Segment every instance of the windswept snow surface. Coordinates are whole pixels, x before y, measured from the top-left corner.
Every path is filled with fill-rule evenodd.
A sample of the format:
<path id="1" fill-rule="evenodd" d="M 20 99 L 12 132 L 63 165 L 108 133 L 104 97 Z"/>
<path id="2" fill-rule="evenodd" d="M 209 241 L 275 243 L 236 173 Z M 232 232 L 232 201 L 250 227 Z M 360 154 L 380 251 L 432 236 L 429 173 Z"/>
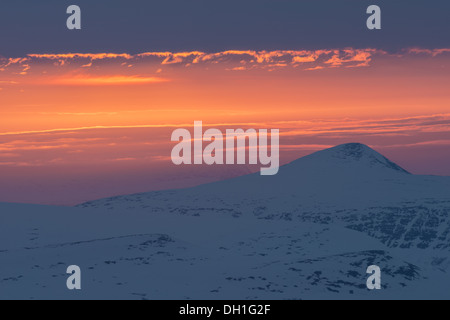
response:
<path id="1" fill-rule="evenodd" d="M 359 144 L 347 144 L 310 155 L 281 168 L 277 176 L 262 176 L 256 174 L 188 189 L 146 193 L 92 201 L 73 208 L 12 204 L 0 204 L 0 299 L 49 299 L 450 299 L 450 251 L 450 178 L 412 175 L 367 146 Z M 69 291 L 66 287 L 68 265 L 79 265 L 82 271 L 82 291 Z M 367 268 L 376 264 L 382 269 L 382 290 L 371 291 L 366 288 Z"/>

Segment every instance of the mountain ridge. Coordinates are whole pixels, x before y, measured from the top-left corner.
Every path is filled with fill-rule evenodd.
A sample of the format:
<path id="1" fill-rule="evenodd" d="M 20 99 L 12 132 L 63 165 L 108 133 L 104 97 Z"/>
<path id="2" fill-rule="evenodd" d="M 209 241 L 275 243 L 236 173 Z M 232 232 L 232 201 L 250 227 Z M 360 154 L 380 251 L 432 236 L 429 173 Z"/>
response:
<path id="1" fill-rule="evenodd" d="M 121 200 L 127 201 L 127 209 L 136 206 L 146 198 L 153 203 L 143 203 L 141 208 L 155 205 L 153 201 L 166 195 L 170 198 L 175 195 L 185 199 L 181 206 L 191 203 L 188 198 L 214 198 L 221 202 L 238 203 L 245 198 L 250 198 L 255 201 L 270 199 L 275 195 L 279 198 L 289 198 L 294 195 L 299 201 L 293 201 L 308 204 L 318 202 L 327 203 L 328 199 L 342 203 L 351 202 L 353 198 L 380 200 L 385 199 L 397 200 L 406 195 L 406 200 L 428 195 L 423 193 L 424 185 L 436 183 L 445 185 L 445 189 L 450 188 L 450 179 L 413 175 L 368 146 L 358 143 L 349 143 L 326 149 L 298 159 L 281 167 L 278 174 L 273 176 L 261 176 L 256 173 L 185 189 L 165 190 L 118 196 L 86 202 L 79 205 L 81 207 L 103 207 L 107 202 L 109 207 L 113 209 L 115 203 Z M 425 189 L 434 189 L 428 196 L 433 196 L 435 189 L 425 186 Z"/>
<path id="2" fill-rule="evenodd" d="M 397 171 L 408 174 L 412 174 L 373 149 L 368 146 L 364 144 L 358 143 L 346 143 L 330 148 L 319 151 L 307 156 L 298 159 L 292 162 L 294 163 L 302 159 L 307 158 L 311 158 L 316 160 L 317 158 L 325 156 L 331 160 L 337 161 L 358 162 L 362 162 L 366 164 L 381 166 Z"/>
<path id="3" fill-rule="evenodd" d="M 89 289 L 82 292 L 84 298 L 206 299 L 315 299 L 448 298 L 450 263 L 450 179 L 409 174 L 369 147 L 359 144 L 344 144 L 297 160 L 286 166 L 275 176 L 249 175 L 187 189 L 152 192 L 102 199 L 73 208 L 45 207 L 0 204 L 5 220 L 0 226 L 0 260 L 6 261 L 0 297 L 8 296 L 7 291 L 21 297 L 39 298 L 53 296 L 70 299 L 75 298 L 65 287 L 65 267 L 75 263 L 89 270 L 89 278 L 84 278 Z M 367 269 L 371 264 L 382 268 L 382 291 L 372 292 L 366 289 Z"/>

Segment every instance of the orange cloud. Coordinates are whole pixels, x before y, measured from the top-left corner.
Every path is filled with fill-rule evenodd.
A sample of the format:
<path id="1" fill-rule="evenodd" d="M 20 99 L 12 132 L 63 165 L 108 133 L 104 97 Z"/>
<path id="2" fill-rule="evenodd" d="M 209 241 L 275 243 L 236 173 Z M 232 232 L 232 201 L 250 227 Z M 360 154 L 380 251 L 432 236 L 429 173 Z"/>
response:
<path id="1" fill-rule="evenodd" d="M 134 55 L 124 53 L 120 54 L 112 53 L 101 53 L 97 54 L 87 53 L 41 54 L 30 54 L 23 58 L 6 59 L 0 66 L 0 70 L 5 70 L 9 67 L 19 65 L 25 68 L 24 72 L 28 71 L 30 64 L 48 61 L 56 61 L 56 66 L 63 67 L 68 66 L 89 68 L 95 66 L 96 61 L 115 61 L 128 68 L 134 64 L 127 63 L 130 62 L 163 65 L 182 65 L 187 66 L 205 64 L 239 64 L 239 66 L 227 67 L 228 70 L 241 70 L 242 64 L 247 65 L 246 69 L 257 68 L 271 69 L 276 68 L 285 68 L 291 66 L 298 67 L 304 64 L 310 70 L 319 65 L 323 67 L 352 66 L 367 66 L 375 54 L 387 54 L 383 51 L 372 49 L 337 49 L 333 50 L 299 50 L 253 51 L 231 50 L 213 53 L 207 53 L 199 51 L 183 52 L 146 52 Z"/>
<path id="2" fill-rule="evenodd" d="M 450 48 L 432 49 L 414 48 L 412 48 L 407 50 L 407 53 L 412 54 L 423 54 L 430 55 L 434 57 L 435 57 L 442 54 L 450 53 Z"/>
<path id="3" fill-rule="evenodd" d="M 92 76 L 82 75 L 84 76 L 79 76 L 58 78 L 52 81 L 53 84 L 64 85 L 101 85 L 99 86 L 108 85 L 118 85 L 145 84 L 166 82 L 170 80 L 156 77 L 125 76 L 97 76 L 99 77 Z"/>
<path id="4" fill-rule="evenodd" d="M 37 71 L 46 73 L 49 67 L 63 68 L 69 71 L 78 68 L 83 68 L 87 70 L 94 70 L 98 73 L 112 66 L 118 70 L 120 75 L 133 67 L 144 68 L 148 72 L 156 74 L 161 72 L 161 66 L 182 66 L 186 67 L 199 66 L 223 66 L 223 70 L 238 71 L 258 69 L 273 70 L 293 68 L 300 70 L 311 71 L 329 68 L 349 68 L 368 67 L 376 57 L 388 56 L 392 58 L 402 58 L 412 55 L 420 54 L 434 58 L 450 52 L 450 48 L 432 49 L 412 48 L 390 54 L 382 50 L 369 48 L 365 49 L 346 48 L 345 49 L 305 50 L 277 50 L 273 51 L 233 50 L 211 53 L 206 53 L 201 51 L 179 52 L 146 52 L 134 55 L 126 53 L 75 53 L 53 54 L 30 54 L 25 57 L 18 58 L 0 59 L 0 73 L 7 71 L 12 75 L 26 75 L 31 73 L 35 67 L 43 66 Z M 73 84 L 100 84 L 156 82 L 153 78 L 133 77 L 129 75 L 125 78 L 104 77 L 97 74 L 98 78 L 84 81 L 78 79 L 73 81 Z M 107 67 L 104 63 L 109 62 Z"/>
<path id="5" fill-rule="evenodd" d="M 387 118 L 369 120 L 353 119 L 347 118 L 331 120 L 305 120 L 250 122 L 224 122 L 208 123 L 204 126 L 219 128 L 223 127 L 244 128 L 256 127 L 261 128 L 277 128 L 281 130 L 281 135 L 286 136 L 306 136 L 326 134 L 334 135 L 342 133 L 350 134 L 353 133 L 376 134 L 381 133 L 386 134 L 400 132 L 408 133 L 415 132 L 426 132 L 431 128 L 436 128 L 437 132 L 450 132 L 450 114 L 436 114 L 411 117 Z M 32 131 L 14 132 L 8 132 L 0 133 L 0 136 L 22 135 L 48 133 L 77 132 L 77 131 L 115 129 L 162 129 L 189 128 L 193 127 L 194 123 L 183 123 L 177 124 L 165 123 L 167 124 L 145 125 L 113 126 L 99 126 Z M 32 144 L 31 148 L 34 148 L 37 143 L 24 140 L 15 140 L 9 146 L 8 150 L 30 148 L 28 145 Z M 103 140 L 100 138 L 92 138 L 74 139 L 62 138 L 54 141 L 60 144 L 64 144 L 76 142 L 96 142 Z M 25 148 L 20 146 L 25 144 Z"/>
<path id="6" fill-rule="evenodd" d="M 15 81 L 1 80 L 0 80 L 0 84 L 17 84 L 19 83 Z"/>
<path id="7" fill-rule="evenodd" d="M 43 59 L 58 60 L 67 60 L 81 58 L 93 60 L 114 59 L 121 58 L 129 60 L 133 58 L 133 55 L 128 54 L 104 53 L 93 54 L 91 53 L 69 53 L 65 54 L 29 54 L 28 57 L 33 58 Z"/>

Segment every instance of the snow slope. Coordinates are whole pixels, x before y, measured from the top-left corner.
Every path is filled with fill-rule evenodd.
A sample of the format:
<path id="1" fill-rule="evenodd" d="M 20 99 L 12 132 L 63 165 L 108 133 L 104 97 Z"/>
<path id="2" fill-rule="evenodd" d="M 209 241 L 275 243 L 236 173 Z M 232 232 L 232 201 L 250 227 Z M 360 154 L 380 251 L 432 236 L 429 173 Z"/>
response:
<path id="1" fill-rule="evenodd" d="M 84 208 L 100 208 L 112 211 L 127 212 L 134 210 L 152 213 L 160 213 L 171 212 L 186 215 L 206 215 L 219 214 L 236 217 L 252 217 L 275 220 L 279 219 L 328 224 L 335 223 L 373 236 L 391 247 L 448 249 L 450 245 L 450 177 L 419 176 L 410 174 L 375 151 L 364 145 L 358 144 L 346 144 L 310 155 L 281 168 L 277 176 L 262 176 L 255 174 L 188 189 L 146 193 L 98 200 L 79 205 Z"/>
<path id="2" fill-rule="evenodd" d="M 138 212 L 123 214 L 85 209 L 1 204 L 2 215 L 8 214 L 8 221 L 1 224 L 0 262 L 2 266 L 0 280 L 0 299 L 263 299 L 336 299 L 427 298 L 431 296 L 450 297 L 446 292 L 448 282 L 442 282 L 443 272 L 411 263 L 406 255 L 396 254 L 380 242 L 361 233 L 336 226 L 307 223 L 294 223 L 282 220 L 273 221 L 226 217 L 196 217 L 171 214 L 156 216 Z M 366 267 L 377 263 L 383 270 L 383 290 L 374 293 L 366 289 Z M 66 290 L 66 268 L 74 263 L 82 268 L 82 290 L 77 292 Z M 432 285 L 433 291 L 422 292 L 422 288 Z"/>
<path id="3" fill-rule="evenodd" d="M 327 206 L 353 207 L 404 202 L 430 199 L 450 199 L 450 177 L 417 176 L 410 174 L 375 151 L 364 145 L 358 144 L 347 144 L 330 149 L 325 150 L 297 160 L 288 165 L 281 167 L 279 173 L 274 176 L 260 176 L 258 173 L 241 177 L 182 190 L 162 191 L 110 198 L 89 202 L 79 206 L 84 207 L 106 207 L 114 210 L 131 209 L 156 209 L 159 205 L 165 210 L 170 203 L 196 208 L 209 202 L 219 205 L 229 204 L 234 207 L 245 204 L 243 202 L 254 200 L 266 200 L 284 203 L 289 206 L 299 206 L 313 208 Z M 281 210 L 284 205 L 277 205 Z"/>
<path id="4" fill-rule="evenodd" d="M 148 193 L 98 200 L 72 208 L 9 204 L 0 204 L 1 217 L 0 232 L 0 298 L 53 299 L 395 299 L 449 299 L 450 194 L 450 178 L 417 176 L 410 174 L 370 148 L 359 144 L 347 144 L 313 154 L 281 168 L 278 175 L 270 177 L 256 174 L 188 189 Z M 82 290 L 77 292 L 66 290 L 66 267 L 73 264 L 82 267 Z M 366 287 L 367 267 L 374 264 L 382 269 L 382 291 L 369 291 Z"/>

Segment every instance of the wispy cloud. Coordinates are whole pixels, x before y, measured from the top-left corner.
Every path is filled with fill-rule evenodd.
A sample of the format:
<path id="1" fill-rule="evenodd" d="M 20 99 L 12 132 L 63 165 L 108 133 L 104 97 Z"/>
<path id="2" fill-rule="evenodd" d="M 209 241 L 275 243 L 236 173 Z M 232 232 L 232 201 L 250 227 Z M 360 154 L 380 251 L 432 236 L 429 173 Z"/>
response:
<path id="1" fill-rule="evenodd" d="M 5 80 L 0 80 L 0 84 L 17 84 L 19 83 L 15 81 Z"/>
<path id="2" fill-rule="evenodd" d="M 107 53 L 67 53 L 63 54 L 29 54 L 28 57 L 31 58 L 43 59 L 54 60 L 63 60 L 84 59 L 88 59 L 94 61 L 94 60 L 115 59 L 120 58 L 129 60 L 133 58 L 133 56 L 129 54 L 123 53 L 125 54 Z"/>
<path id="3" fill-rule="evenodd" d="M 403 134 L 407 135 L 411 133 L 424 132 L 450 132 L 450 114 L 432 114 L 428 115 L 409 117 L 388 118 L 376 119 L 353 119 L 349 118 L 335 119 L 295 120 L 277 121 L 269 122 L 265 121 L 259 122 L 226 122 L 204 123 L 204 127 L 235 128 L 277 128 L 281 130 L 281 135 L 288 136 L 316 136 L 326 134 L 336 136 L 342 134 L 366 134 L 370 135 L 387 134 Z M 25 135 L 47 133 L 57 133 L 93 130 L 136 129 L 161 129 L 190 128 L 195 125 L 192 123 L 166 123 L 162 124 L 136 125 L 108 126 L 95 126 L 66 128 L 45 130 L 6 132 L 0 133 L 0 136 Z M 59 140 L 59 142 L 74 142 L 66 140 Z M 98 139 L 93 138 L 95 142 Z"/>
<path id="4" fill-rule="evenodd" d="M 444 54 L 450 54 L 450 48 L 431 49 L 417 48 L 411 48 L 406 51 L 410 54 L 421 54 L 430 55 L 434 57 Z"/>
<path id="5" fill-rule="evenodd" d="M 164 71 L 176 68 L 217 68 L 232 72 L 241 72 L 251 70 L 265 70 L 270 71 L 290 69 L 300 71 L 313 72 L 319 70 L 341 68 L 361 68 L 370 67 L 377 58 L 387 57 L 394 59 L 400 59 L 411 56 L 422 55 L 433 59 L 450 53 L 450 48 L 433 49 L 435 50 L 416 48 L 406 49 L 396 53 L 389 53 L 382 50 L 369 48 L 363 49 L 346 48 L 348 49 L 255 51 L 251 50 L 233 50 L 211 53 L 198 51 L 182 52 L 146 52 L 138 54 L 118 53 L 75 53 L 53 54 L 30 54 L 24 57 L 16 58 L 0 58 L 0 84 L 18 84 L 24 77 L 34 75 L 39 76 L 39 83 L 44 84 L 73 85 L 134 85 L 167 82 L 171 80 L 163 77 Z"/>
<path id="6" fill-rule="evenodd" d="M 132 166 L 137 165 L 170 165 L 170 150 L 173 145 L 169 138 L 174 128 L 180 127 L 192 129 L 193 123 L 176 124 L 87 127 L 53 130 L 48 130 L 0 135 L 0 167 L 40 167 L 92 165 Z M 362 142 L 378 149 L 395 152 L 407 148 L 434 148 L 447 149 L 450 144 L 450 114 L 431 114 L 422 116 L 375 119 L 353 119 L 349 118 L 331 119 L 299 120 L 223 123 L 204 122 L 204 130 L 212 127 L 219 128 L 224 132 L 229 128 L 270 128 L 279 128 L 281 135 L 281 157 L 285 162 L 313 152 L 348 142 Z"/>
<path id="7" fill-rule="evenodd" d="M 385 148 L 403 148 L 429 146 L 449 146 L 450 144 L 450 139 L 446 139 L 448 140 L 433 140 L 417 142 L 412 143 L 400 144 L 394 144 L 383 146 Z"/>
<path id="8" fill-rule="evenodd" d="M 127 85 L 146 84 L 167 82 L 170 80 L 156 77 L 127 76 L 99 76 L 79 75 L 77 76 L 73 76 L 57 78 L 49 82 L 57 85 L 78 85 L 82 86 L 89 85 L 87 86 L 97 85 L 101 86 L 108 85 Z"/>
<path id="9" fill-rule="evenodd" d="M 303 66 L 307 69 L 313 69 L 318 66 L 331 67 L 367 66 L 375 54 L 387 54 L 383 51 L 374 49 L 334 49 L 332 50 L 301 50 L 297 51 L 289 50 L 265 51 L 244 51 L 232 50 L 214 53 L 207 53 L 198 51 L 186 52 L 149 52 L 133 55 L 125 53 L 120 54 L 112 53 L 101 53 L 97 54 L 87 53 L 41 54 L 30 54 L 23 58 L 5 59 L 0 65 L 0 71 L 15 66 L 23 66 L 22 72 L 28 71 L 31 65 L 38 63 L 53 62 L 56 67 L 77 67 L 90 68 L 98 66 L 97 62 L 106 62 L 115 63 L 127 68 L 132 67 L 134 63 L 143 64 L 153 64 L 161 66 L 178 65 L 188 67 L 197 65 L 226 65 L 228 70 L 240 70 L 260 68 L 270 70 L 278 68 L 294 67 L 298 68 Z M 235 66 L 230 68 L 230 64 Z"/>

